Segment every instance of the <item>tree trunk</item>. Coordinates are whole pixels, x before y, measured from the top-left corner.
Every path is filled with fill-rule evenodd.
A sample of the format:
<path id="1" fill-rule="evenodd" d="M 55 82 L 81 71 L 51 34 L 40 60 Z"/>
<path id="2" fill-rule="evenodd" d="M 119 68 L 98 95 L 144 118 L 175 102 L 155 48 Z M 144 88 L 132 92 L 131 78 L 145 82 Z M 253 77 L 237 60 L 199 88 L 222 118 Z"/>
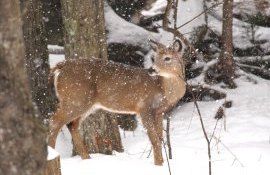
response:
<path id="1" fill-rule="evenodd" d="M 47 161 L 46 167 L 44 175 L 61 175 L 61 170 L 60 166 L 61 168 L 60 159 L 60 155 L 59 155 L 53 159 Z"/>
<path id="2" fill-rule="evenodd" d="M 24 49 L 20 9 L 18 0 L 1 0 L 0 3 L 0 117 L 0 174 L 17 175 L 39 175 L 43 174 L 46 161 L 47 152 L 46 137 L 46 131 L 44 127 L 38 119 L 38 113 L 35 109 L 32 102 L 30 88 L 24 66 L 25 65 L 24 58 L 25 53 Z"/>
<path id="3" fill-rule="evenodd" d="M 104 4 L 103 0 L 81 0 L 77 1 L 73 0 L 62 0 L 61 2 L 64 27 L 65 55 L 66 59 L 83 58 L 98 58 L 108 60 L 107 52 L 107 48 L 105 30 L 104 8 Z M 81 123 L 80 131 L 83 135 L 84 141 L 88 148 L 89 152 L 111 154 L 113 150 L 122 151 L 122 146 L 118 127 L 115 115 L 110 115 L 104 112 L 99 112 L 90 116 Z"/>
<path id="4" fill-rule="evenodd" d="M 43 12 L 44 17 L 45 27 L 47 40 L 48 44 L 59 45 L 63 45 L 63 24 L 61 10 L 61 5 L 60 0 L 49 0 L 45 1 L 42 1 L 44 14 Z"/>
<path id="5" fill-rule="evenodd" d="M 233 80 L 235 76 L 235 66 L 233 58 L 233 37 L 232 33 L 233 33 L 232 27 L 233 23 L 233 0 L 224 0 L 223 9 L 223 17 L 222 36 L 222 48 L 218 65 L 218 68 L 221 74 L 223 80 L 229 87 L 233 88 L 236 86 Z"/>
<path id="6" fill-rule="evenodd" d="M 44 26 L 44 22 L 42 12 L 42 4 L 40 0 L 21 0 L 23 15 L 23 32 L 25 41 L 27 70 L 30 80 L 31 89 L 33 100 L 36 104 L 41 114 L 42 118 L 48 118 L 50 113 L 54 111 L 54 109 L 56 98 L 54 94 L 54 91 L 48 82 L 49 69 L 48 51 L 47 49 L 46 34 Z"/>
<path id="7" fill-rule="evenodd" d="M 107 48 L 105 30 L 105 25 L 104 12 L 103 1 L 99 0 L 77 0 L 79 1 L 71 0 L 62 0 L 62 12 L 64 27 L 65 54 L 67 59 L 82 58 L 89 58 L 94 57 L 98 58 L 107 59 Z"/>

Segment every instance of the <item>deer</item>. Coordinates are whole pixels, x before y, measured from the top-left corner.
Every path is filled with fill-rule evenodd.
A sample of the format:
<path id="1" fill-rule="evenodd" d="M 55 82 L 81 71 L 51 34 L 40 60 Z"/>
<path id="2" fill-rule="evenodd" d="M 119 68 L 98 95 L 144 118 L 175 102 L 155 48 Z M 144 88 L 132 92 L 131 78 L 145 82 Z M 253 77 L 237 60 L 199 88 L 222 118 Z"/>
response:
<path id="1" fill-rule="evenodd" d="M 185 79 L 185 71 L 184 60 L 182 57 L 182 44 L 180 40 L 175 40 L 172 45 L 168 47 L 152 40 L 150 44 L 155 53 L 152 59 L 152 64 L 151 68 L 147 69 L 129 66 L 119 63 L 97 59 L 81 59 L 67 60 L 58 64 L 53 70 L 55 91 L 59 102 L 57 110 L 51 117 L 49 122 L 50 132 L 48 142 L 49 146 L 55 149 L 56 138 L 61 128 L 65 125 L 69 125 L 69 129 L 73 140 L 74 145 L 82 159 L 86 159 L 90 158 L 82 139 L 78 130 L 81 121 L 92 113 L 99 109 L 114 113 L 123 114 L 135 114 L 140 118 L 143 125 L 146 130 L 153 149 L 154 159 L 154 165 L 163 165 L 162 149 L 163 129 L 163 115 L 174 107 L 180 99 L 184 96 L 186 90 Z"/>

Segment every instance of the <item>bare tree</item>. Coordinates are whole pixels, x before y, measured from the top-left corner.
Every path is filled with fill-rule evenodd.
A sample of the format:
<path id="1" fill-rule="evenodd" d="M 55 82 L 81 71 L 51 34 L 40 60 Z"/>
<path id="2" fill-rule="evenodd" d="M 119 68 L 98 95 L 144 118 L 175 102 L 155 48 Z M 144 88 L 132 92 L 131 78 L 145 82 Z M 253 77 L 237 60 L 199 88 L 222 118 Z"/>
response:
<path id="1" fill-rule="evenodd" d="M 25 175 L 30 175 L 34 174 L 39 175 L 43 174 L 46 161 L 46 131 L 44 127 L 38 119 L 38 113 L 35 109 L 32 102 L 30 89 L 24 65 L 25 65 L 24 58 L 25 53 L 23 40 L 21 16 L 19 2 L 18 0 L 2 0 L 0 3 L 0 117 L 0 174 Z"/>
<path id="2" fill-rule="evenodd" d="M 103 0 L 82 0 L 78 1 L 72 0 L 61 0 L 64 29 L 65 53 L 66 59 L 83 58 L 98 58 L 108 60 L 107 51 L 107 47 L 105 31 L 104 6 Z M 122 146 L 118 127 L 116 117 L 108 114 L 104 112 L 99 112 L 95 115 L 92 115 L 85 120 L 81 125 L 81 129 L 80 130 L 84 137 L 84 141 L 88 147 L 89 152 L 96 152 L 108 154 L 112 154 L 112 150 L 122 151 Z"/>
<path id="3" fill-rule="evenodd" d="M 42 118 L 48 118 L 49 114 L 54 111 L 55 101 L 55 96 L 51 87 L 48 82 L 49 68 L 48 52 L 47 48 L 46 35 L 44 24 L 42 9 L 43 3 L 39 0 L 21 0 L 22 9 L 23 13 L 23 32 L 25 41 L 27 70 L 30 80 L 31 90 L 33 99 L 37 106 L 41 114 Z"/>
<path id="4" fill-rule="evenodd" d="M 233 23 L 233 0 L 224 0 L 223 9 L 223 17 L 222 36 L 222 48 L 220 56 L 218 65 L 218 69 L 221 74 L 221 77 L 225 83 L 229 85 L 229 87 L 233 88 L 236 86 L 233 80 L 235 76 L 235 66 L 233 58 L 233 31 L 232 27 Z"/>

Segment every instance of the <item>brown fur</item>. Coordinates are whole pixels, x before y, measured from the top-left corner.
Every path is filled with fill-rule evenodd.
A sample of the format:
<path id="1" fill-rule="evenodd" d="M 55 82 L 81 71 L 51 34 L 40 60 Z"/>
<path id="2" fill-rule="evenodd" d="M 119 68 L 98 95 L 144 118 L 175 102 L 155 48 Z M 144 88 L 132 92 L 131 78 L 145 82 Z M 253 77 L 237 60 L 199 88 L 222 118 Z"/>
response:
<path id="1" fill-rule="evenodd" d="M 74 60 L 68 60 L 56 66 L 55 70 L 58 70 L 59 74 L 56 78 L 56 90 L 59 101 L 59 108 L 50 121 L 50 132 L 49 145 L 54 147 L 57 135 L 62 126 L 70 123 L 70 129 L 74 144 L 82 158 L 87 158 L 89 157 L 78 132 L 80 120 L 92 113 L 91 108 L 98 107 L 113 112 L 128 114 L 135 114 L 141 118 L 143 124 L 146 129 L 154 151 L 154 161 L 157 166 L 163 163 L 161 142 L 163 129 L 162 122 L 164 113 L 174 106 L 185 93 L 185 85 L 183 71 L 184 70 L 183 61 L 179 52 L 179 47 L 171 48 L 167 48 L 160 45 L 156 47 L 156 54 L 153 66 L 158 75 L 150 75 L 148 70 L 144 69 L 127 66 L 117 63 L 104 61 L 99 59 L 93 60 L 86 59 Z M 168 61 L 165 61 L 167 57 L 172 58 Z"/>

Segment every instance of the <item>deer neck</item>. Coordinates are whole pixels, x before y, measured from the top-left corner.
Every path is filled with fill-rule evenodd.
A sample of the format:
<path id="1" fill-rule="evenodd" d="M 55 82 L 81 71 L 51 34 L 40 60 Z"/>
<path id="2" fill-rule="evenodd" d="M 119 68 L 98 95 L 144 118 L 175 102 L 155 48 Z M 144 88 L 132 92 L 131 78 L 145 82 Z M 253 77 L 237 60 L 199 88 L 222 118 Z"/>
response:
<path id="1" fill-rule="evenodd" d="M 180 98 L 182 98 L 185 93 L 186 88 L 184 78 L 183 76 L 175 75 L 171 75 L 167 76 L 161 76 L 161 84 L 163 92 L 164 99 L 166 100 L 166 106 L 173 106 L 178 102 Z"/>

